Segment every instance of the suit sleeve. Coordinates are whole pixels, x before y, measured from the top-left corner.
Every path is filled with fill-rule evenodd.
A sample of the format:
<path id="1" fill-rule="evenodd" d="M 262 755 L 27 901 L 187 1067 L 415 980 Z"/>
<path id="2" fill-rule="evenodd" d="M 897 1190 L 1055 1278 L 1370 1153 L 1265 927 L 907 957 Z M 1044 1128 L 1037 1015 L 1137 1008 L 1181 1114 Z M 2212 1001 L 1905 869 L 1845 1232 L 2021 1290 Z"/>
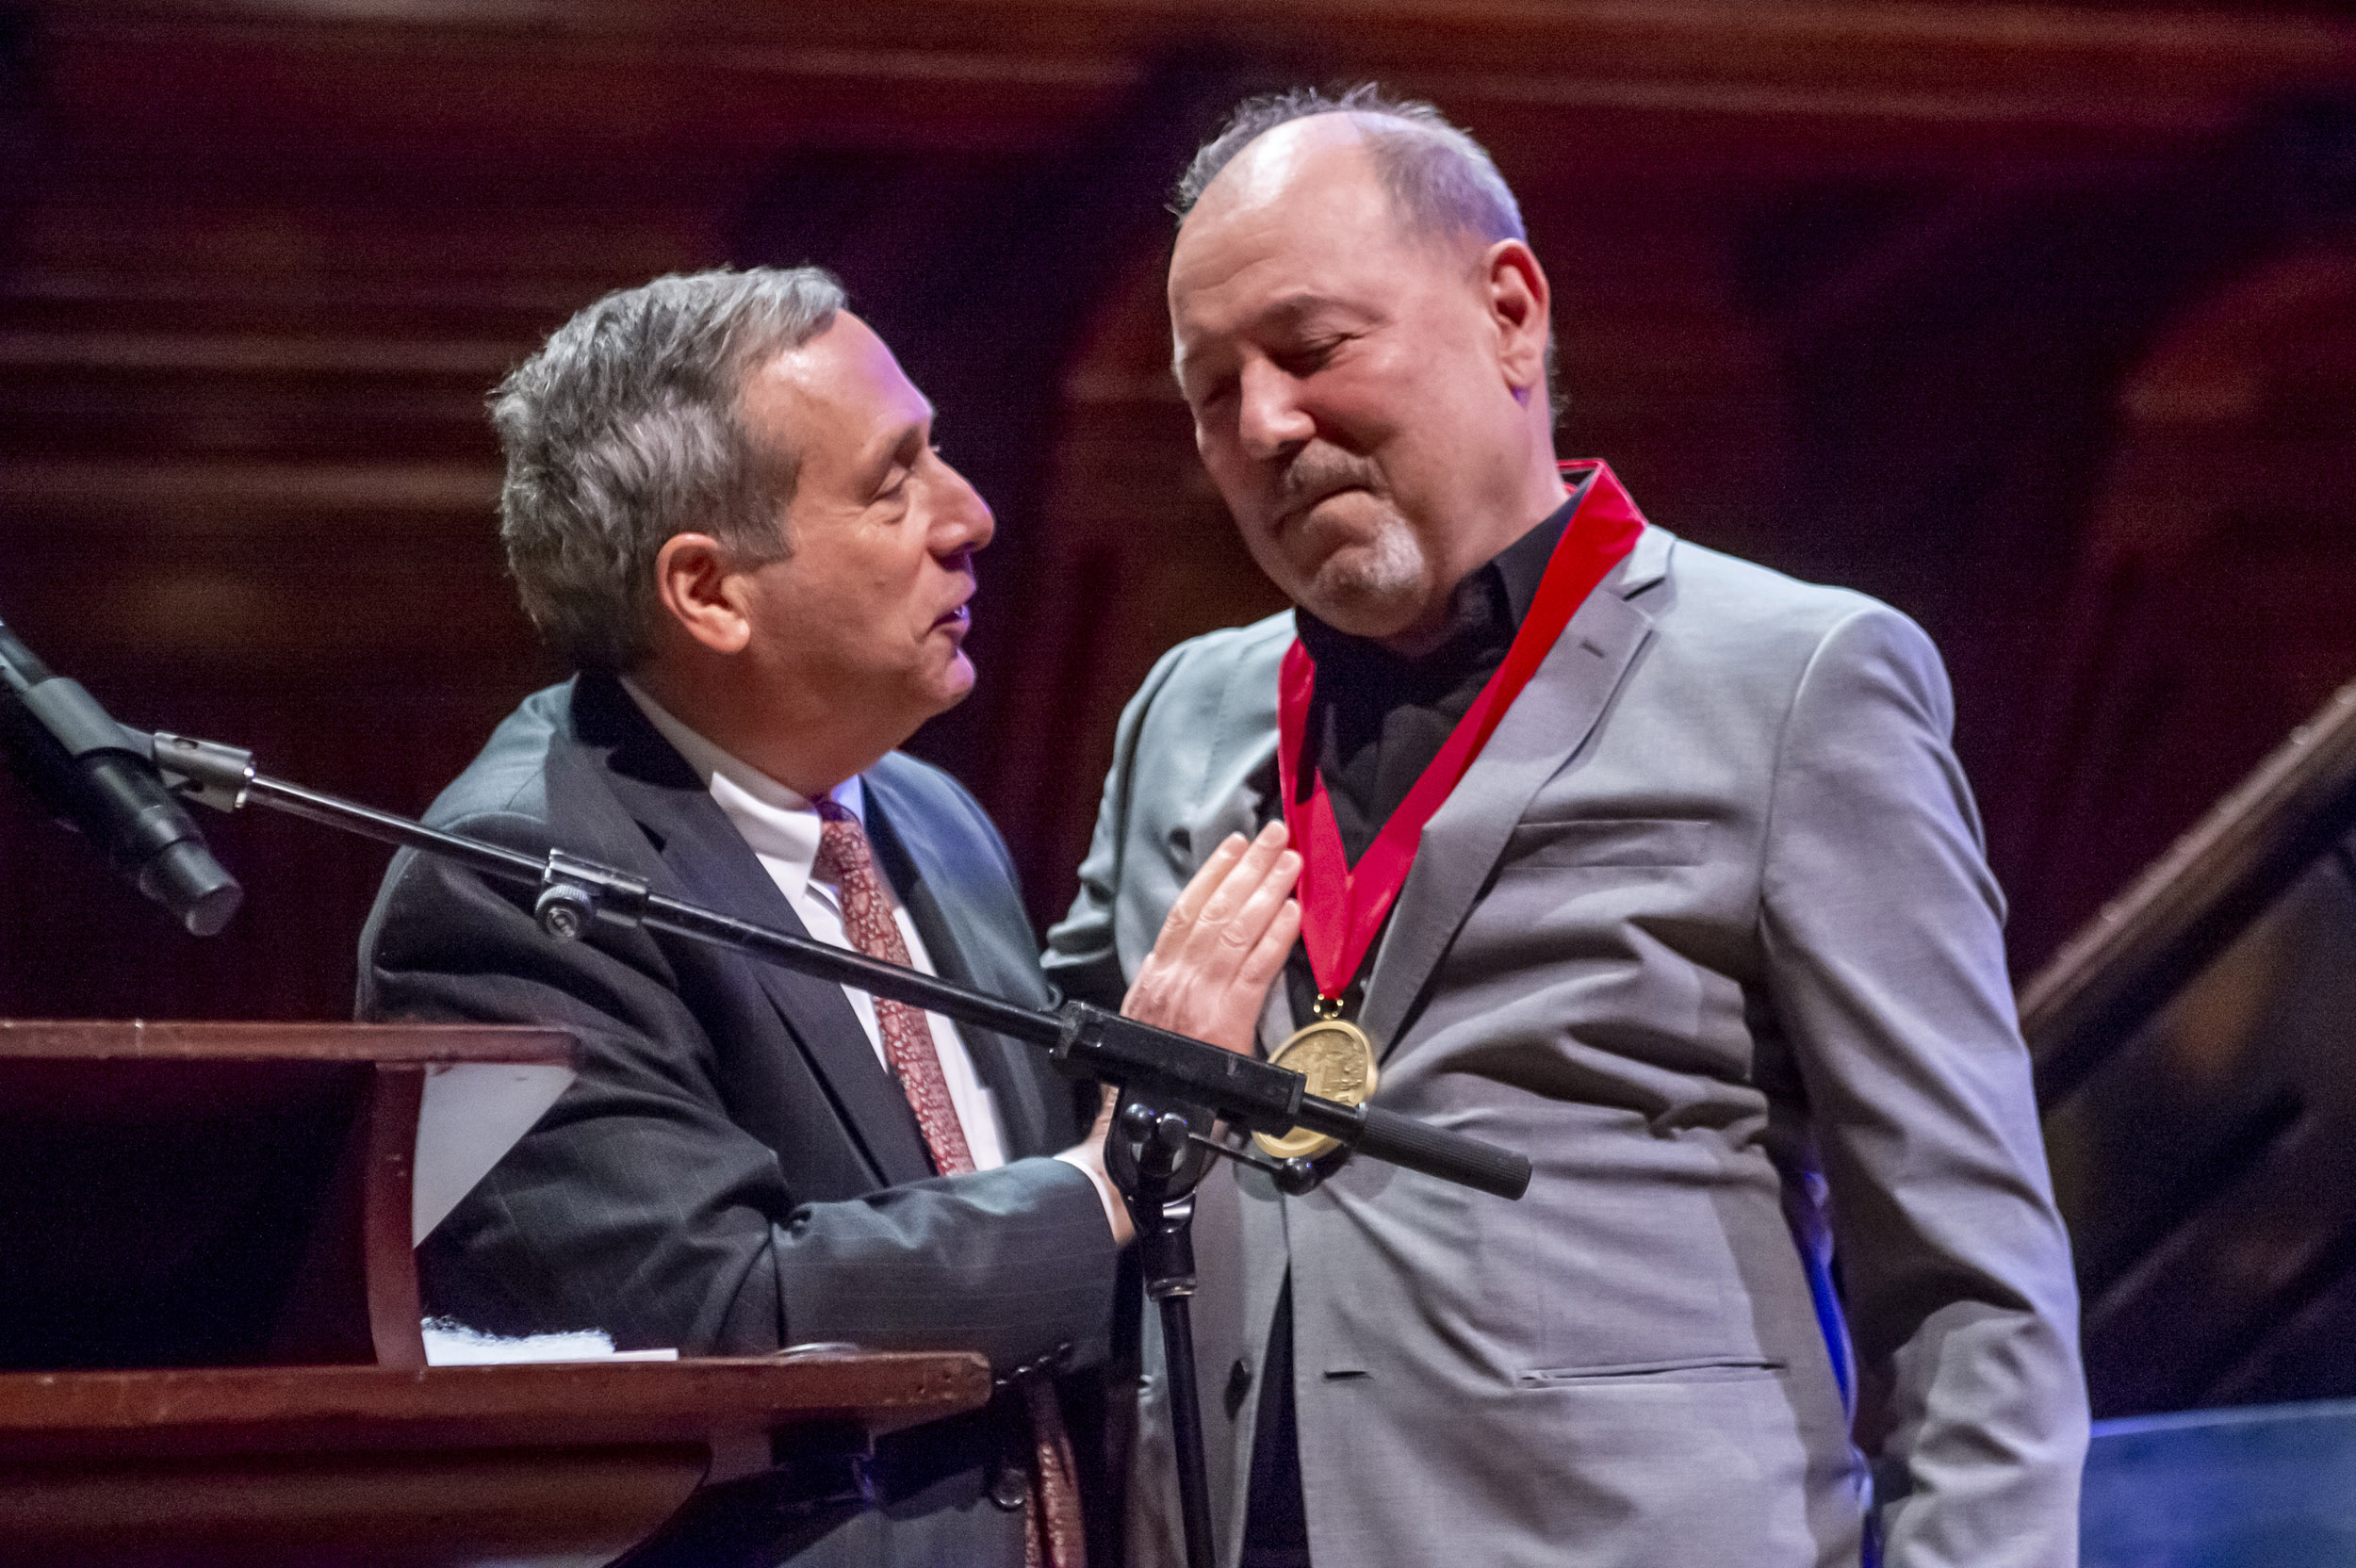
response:
<path id="1" fill-rule="evenodd" d="M 1062 1161 L 1028 1158 L 991 1171 L 872 1191 L 798 1192 L 770 1147 L 733 1122 L 710 1027 L 683 1000 L 679 964 L 739 961 L 719 954 L 676 952 L 642 932 L 607 932 L 569 944 L 545 939 L 531 917 L 528 891 L 514 896 L 444 862 L 405 854 L 396 860 L 362 941 L 360 1017 L 543 1024 L 570 1029 L 581 1043 L 580 1080 L 419 1250 L 430 1308 L 492 1332 L 604 1328 L 623 1346 L 676 1347 L 686 1354 L 760 1354 L 796 1342 L 843 1339 L 870 1348 L 975 1349 L 1003 1372 L 1069 1344 L 1082 1364 L 1104 1354 L 1116 1252 L 1096 1192 L 1086 1175 Z M 526 816 L 469 819 L 462 830 L 537 855 L 547 831 Z M 834 1114 L 814 1104 L 798 1108 L 813 1119 Z"/>
<path id="2" fill-rule="evenodd" d="M 2069 1564 L 2076 1560 L 2077 1490 L 2088 1420 L 2076 1345 L 2077 1304 L 2068 1242 L 2053 1201 L 2002 948 L 2002 900 L 1985 861 L 1976 813 L 1949 743 L 1952 701 L 1936 652 L 1911 621 L 1876 606 L 1854 612 L 1824 637 L 1798 686 L 1780 745 L 1762 876 L 1764 940 L 1775 1014 L 1808 1096 L 1810 1124 L 1828 1186 L 1835 1247 L 1859 1367 L 1859 1431 L 1876 1454 L 1877 1513 L 1890 1568 Z"/>

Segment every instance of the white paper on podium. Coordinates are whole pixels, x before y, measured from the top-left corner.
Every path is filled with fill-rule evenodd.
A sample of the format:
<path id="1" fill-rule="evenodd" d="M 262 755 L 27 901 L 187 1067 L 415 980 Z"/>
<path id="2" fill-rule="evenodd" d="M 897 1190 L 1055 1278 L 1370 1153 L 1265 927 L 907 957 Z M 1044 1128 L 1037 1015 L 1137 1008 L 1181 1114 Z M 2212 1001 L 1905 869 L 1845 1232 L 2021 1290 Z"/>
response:
<path id="1" fill-rule="evenodd" d="M 599 1331 L 537 1334 L 522 1337 L 503 1337 L 479 1332 L 447 1319 L 428 1318 L 420 1325 L 429 1366 L 505 1364 L 592 1361 L 678 1361 L 674 1348 L 616 1352 L 609 1334 Z"/>
<path id="2" fill-rule="evenodd" d="M 413 1246 L 422 1241 L 554 1102 L 575 1077 L 573 1067 L 550 1064 L 449 1063 L 429 1066 L 424 1083 L 413 1174 Z"/>

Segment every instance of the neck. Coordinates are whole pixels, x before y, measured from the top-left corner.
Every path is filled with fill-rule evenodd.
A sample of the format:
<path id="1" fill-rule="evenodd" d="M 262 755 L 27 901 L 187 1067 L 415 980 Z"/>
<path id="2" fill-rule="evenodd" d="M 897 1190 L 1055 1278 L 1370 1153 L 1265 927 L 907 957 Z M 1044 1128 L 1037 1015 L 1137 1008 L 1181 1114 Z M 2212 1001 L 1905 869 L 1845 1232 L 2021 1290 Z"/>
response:
<path id="1" fill-rule="evenodd" d="M 1514 494 L 1488 514 L 1504 520 L 1462 535 L 1450 559 L 1441 564 L 1446 585 L 1428 598 L 1420 615 L 1404 630 L 1369 639 L 1402 659 L 1419 659 L 1444 645 L 1454 629 L 1459 598 L 1469 578 L 1513 545 L 1562 505 L 1566 493 L 1550 440 L 1534 449 Z"/>
<path id="2" fill-rule="evenodd" d="M 630 678 L 675 718 L 729 755 L 808 799 L 816 800 L 880 760 L 901 739 L 875 735 L 845 721 L 844 707 L 781 698 L 767 691 L 749 691 L 726 669 L 682 669 L 679 662 L 657 658 L 630 672 Z"/>
<path id="3" fill-rule="evenodd" d="M 1448 640 L 1453 622 L 1455 602 L 1464 581 L 1462 577 L 1440 597 L 1439 610 L 1405 631 L 1373 640 L 1382 648 L 1404 660 L 1419 659 L 1434 651 Z"/>

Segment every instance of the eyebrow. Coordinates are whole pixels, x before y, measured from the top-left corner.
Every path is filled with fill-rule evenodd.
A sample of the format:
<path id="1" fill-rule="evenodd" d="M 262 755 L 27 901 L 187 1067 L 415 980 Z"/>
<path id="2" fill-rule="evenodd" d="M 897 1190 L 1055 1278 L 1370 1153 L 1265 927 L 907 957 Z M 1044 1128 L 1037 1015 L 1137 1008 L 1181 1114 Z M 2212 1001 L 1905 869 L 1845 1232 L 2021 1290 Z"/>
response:
<path id="1" fill-rule="evenodd" d="M 1356 314 L 1366 314 L 1363 310 L 1328 296 L 1301 290 L 1284 297 L 1271 303 L 1262 314 L 1261 319 L 1280 320 L 1291 325 L 1327 309 L 1337 309 Z"/>

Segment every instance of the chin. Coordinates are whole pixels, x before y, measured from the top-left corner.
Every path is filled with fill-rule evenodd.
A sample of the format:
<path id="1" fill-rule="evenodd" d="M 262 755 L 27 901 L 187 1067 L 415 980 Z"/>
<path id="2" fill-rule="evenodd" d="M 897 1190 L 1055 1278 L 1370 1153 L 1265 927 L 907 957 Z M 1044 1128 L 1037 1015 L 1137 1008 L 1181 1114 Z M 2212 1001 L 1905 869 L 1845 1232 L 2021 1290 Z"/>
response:
<path id="1" fill-rule="evenodd" d="M 1293 594 L 1298 601 L 1331 627 L 1352 636 L 1374 639 L 1394 636 L 1418 624 L 1431 597 L 1419 553 L 1413 559 L 1414 571 L 1398 571 L 1399 561 L 1367 561 L 1365 552 L 1350 551 L 1332 557 Z"/>
<path id="2" fill-rule="evenodd" d="M 970 696 L 976 684 L 976 673 L 960 648 L 944 668 L 936 673 L 929 684 L 932 710 L 937 713 L 957 706 Z"/>
<path id="3" fill-rule="evenodd" d="M 1269 572 L 1295 600 L 1337 629 L 1355 636 L 1386 637 L 1415 625 L 1432 596 L 1432 563 L 1415 531 L 1388 506 L 1377 505 L 1371 515 L 1363 514 L 1363 506 L 1335 505 L 1333 513 L 1318 508 L 1289 542 L 1313 559 L 1264 560 L 1263 565 L 1283 567 Z M 1354 491 L 1336 502 L 1369 503 L 1373 498 Z"/>

